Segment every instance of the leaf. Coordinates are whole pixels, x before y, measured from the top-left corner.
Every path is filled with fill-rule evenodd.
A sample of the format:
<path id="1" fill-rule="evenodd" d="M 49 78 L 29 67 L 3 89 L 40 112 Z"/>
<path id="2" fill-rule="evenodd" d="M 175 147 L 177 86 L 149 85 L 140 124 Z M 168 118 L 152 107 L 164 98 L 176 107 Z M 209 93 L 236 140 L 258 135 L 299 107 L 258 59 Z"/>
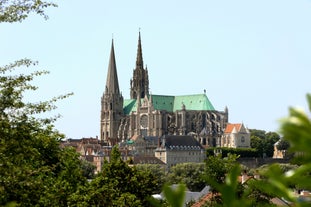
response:
<path id="1" fill-rule="evenodd" d="M 177 189 L 174 189 L 170 186 L 169 185 L 165 185 L 163 189 L 163 193 L 165 198 L 171 207 L 182 207 L 184 203 L 185 199 L 185 193 L 186 187 L 184 184 L 180 184 L 175 188 Z"/>

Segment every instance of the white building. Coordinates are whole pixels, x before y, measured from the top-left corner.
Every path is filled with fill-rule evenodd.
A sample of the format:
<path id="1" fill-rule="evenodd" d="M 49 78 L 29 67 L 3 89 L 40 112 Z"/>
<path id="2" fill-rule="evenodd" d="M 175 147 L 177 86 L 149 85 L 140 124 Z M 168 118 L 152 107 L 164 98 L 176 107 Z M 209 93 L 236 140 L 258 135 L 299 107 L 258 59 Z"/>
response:
<path id="1" fill-rule="evenodd" d="M 243 123 L 232 124 L 228 123 L 222 136 L 221 141 L 221 147 L 238 148 L 250 148 L 250 134 L 249 130 L 245 127 Z"/>
<path id="2" fill-rule="evenodd" d="M 165 163 L 166 163 L 167 167 L 169 168 L 179 163 L 183 163 L 192 162 L 199 163 L 204 161 L 205 157 L 206 157 L 204 148 L 201 145 L 195 138 L 191 136 L 181 135 L 166 135 L 162 137 L 161 137 L 159 146 L 158 147 L 155 152 L 155 157 L 156 157 Z"/>

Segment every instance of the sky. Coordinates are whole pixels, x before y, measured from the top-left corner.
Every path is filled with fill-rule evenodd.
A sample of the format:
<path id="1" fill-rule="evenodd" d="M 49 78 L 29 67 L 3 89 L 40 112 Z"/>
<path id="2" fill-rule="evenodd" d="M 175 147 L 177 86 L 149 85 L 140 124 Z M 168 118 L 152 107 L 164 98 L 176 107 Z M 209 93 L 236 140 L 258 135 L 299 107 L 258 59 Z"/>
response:
<path id="1" fill-rule="evenodd" d="M 47 70 L 51 73 L 35 79 L 33 83 L 40 88 L 35 92 L 26 94 L 24 99 L 34 102 L 45 100 L 73 91 L 74 95 L 57 103 L 58 108 L 53 113 L 63 116 L 55 123 L 56 129 L 65 134 L 67 138 L 99 137 L 100 121 L 100 102 L 105 86 L 112 38 L 113 38 L 120 89 L 125 99 L 130 98 L 130 82 L 135 66 L 139 30 L 141 34 L 142 46 L 144 64 L 148 66 L 150 93 L 161 95 L 179 95 L 202 94 L 204 90 L 216 110 L 222 111 L 228 106 L 230 123 L 243 123 L 247 128 L 278 132 L 280 119 L 288 115 L 288 107 L 297 105 L 307 111 L 306 94 L 311 92 L 311 0 L 305 0 L 227 0 L 167 1 L 161 0 L 153 1 L 133 0 L 129 1 L 79 0 L 69 0 L 65 1 L 53 1 L 58 4 L 58 8 L 50 8 L 46 11 L 50 18 L 46 21 L 40 16 L 34 14 L 21 23 L 0 23 L 0 65 L 2 66 L 19 59 L 27 57 L 39 61 L 39 66 L 29 70 Z"/>

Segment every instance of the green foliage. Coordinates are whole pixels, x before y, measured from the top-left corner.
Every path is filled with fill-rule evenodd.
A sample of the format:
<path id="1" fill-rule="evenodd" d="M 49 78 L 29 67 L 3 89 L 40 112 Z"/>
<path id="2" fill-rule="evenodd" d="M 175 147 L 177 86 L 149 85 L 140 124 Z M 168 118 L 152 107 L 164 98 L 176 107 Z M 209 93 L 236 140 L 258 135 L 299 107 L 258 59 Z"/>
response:
<path id="1" fill-rule="evenodd" d="M 180 207 L 184 206 L 185 196 L 186 186 L 183 184 L 179 184 L 175 189 L 171 186 L 167 184 L 165 184 L 163 188 L 163 195 L 165 199 L 165 202 L 154 199 L 151 199 L 149 200 L 153 207 L 163 207 L 165 206 L 170 207 Z"/>
<path id="2" fill-rule="evenodd" d="M 0 172 L 0 206 L 68 206 L 67 202 L 69 195 L 76 191 L 80 185 L 86 185 L 86 179 L 82 176 L 81 163 L 76 152 L 71 149 L 60 149 L 59 142 L 64 136 L 55 129 L 53 124 L 59 116 L 44 118 L 44 113 L 52 110 L 56 108 L 55 103 L 59 100 L 68 97 L 71 93 L 53 98 L 51 100 L 35 103 L 29 103 L 24 101 L 24 96 L 25 92 L 34 91 L 38 88 L 30 83 L 34 78 L 49 73 L 46 71 L 35 71 L 31 73 L 24 73 L 20 70 L 37 66 L 38 62 L 27 59 L 21 59 L 10 64 L 0 67 Z M 47 17 L 44 11 L 47 7 L 55 7 L 56 5 L 48 2 L 33 0 L 26 0 L 14 1 L 2 0 L 0 3 L 0 22 L 15 22 L 24 20 L 31 13 L 35 13 Z"/>
<path id="3" fill-rule="evenodd" d="M 98 174 L 98 176 L 93 179 L 89 185 L 82 187 L 74 194 L 70 197 L 70 206 L 140 206 L 146 206 L 149 204 L 147 199 L 150 197 L 157 187 L 156 179 L 153 174 L 148 171 L 139 171 L 134 167 L 130 167 L 122 160 L 117 146 L 114 146 L 111 153 L 110 163 L 105 163 L 102 172 Z"/>
<path id="4" fill-rule="evenodd" d="M 217 188 L 218 184 L 223 183 L 225 182 L 225 178 L 227 174 L 227 173 L 231 171 L 235 165 L 237 157 L 236 155 L 230 155 L 229 153 L 229 156 L 225 158 L 222 158 L 221 155 L 215 156 L 209 156 L 206 161 L 205 172 L 205 177 L 207 184 L 209 184 L 212 188 L 212 192 L 217 192 Z"/>
<path id="5" fill-rule="evenodd" d="M 274 152 L 274 144 L 280 139 L 280 135 L 278 133 L 274 132 L 265 132 L 264 130 L 250 129 L 251 135 L 251 147 L 257 150 L 258 154 L 257 156 L 260 157 L 266 156 L 268 157 L 272 157 Z"/>
<path id="6" fill-rule="evenodd" d="M 168 183 L 173 184 L 181 183 L 185 184 L 190 191 L 196 191 L 198 192 L 202 190 L 205 186 L 206 185 L 205 180 L 203 176 L 205 167 L 204 163 L 183 163 L 175 165 L 171 168 L 167 176 L 167 181 Z"/>
<path id="7" fill-rule="evenodd" d="M 266 137 L 266 131 L 265 130 L 251 129 L 250 128 L 251 136 L 255 136 L 261 139 L 265 139 Z"/>
<path id="8" fill-rule="evenodd" d="M 36 66 L 38 62 L 34 62 L 28 59 L 23 59 L 2 67 L 0 67 L 0 140 L 0 161 L 1 165 L 0 172 L 0 206 L 14 201 L 19 206 L 47 205 L 52 206 L 58 204 L 58 206 L 66 206 L 67 198 L 69 194 L 75 192 L 78 185 L 85 181 L 81 172 L 81 164 L 75 151 L 68 149 L 60 149 L 59 142 L 64 136 L 54 129 L 53 123 L 57 117 L 39 118 L 35 116 L 56 108 L 54 103 L 59 100 L 65 98 L 71 94 L 69 94 L 50 99 L 52 100 L 36 103 L 24 103 L 23 96 L 25 92 L 30 90 L 34 90 L 38 89 L 30 83 L 35 77 L 48 73 L 44 71 L 39 71 L 28 74 L 19 73 L 15 70 L 25 67 Z"/>
<path id="9" fill-rule="evenodd" d="M 222 197 L 222 200 L 223 206 L 233 207 L 235 206 L 239 206 L 241 205 L 237 202 L 238 200 L 238 193 L 237 195 L 238 189 L 238 180 L 237 178 L 240 172 L 240 170 L 239 165 L 235 165 L 230 171 L 229 175 L 225 177 L 225 183 L 226 184 L 222 185 L 216 182 L 212 185 L 217 189 L 218 189 Z"/>
<path id="10" fill-rule="evenodd" d="M 163 188 L 163 192 L 164 196 L 170 205 L 172 207 L 179 207 L 183 206 L 183 205 L 185 198 L 185 193 L 184 193 L 186 189 L 185 185 L 181 185 L 183 184 L 179 185 L 178 186 L 175 190 L 172 187 L 166 186 Z M 180 199 L 175 199 L 175 198 L 179 198 Z"/>
<path id="11" fill-rule="evenodd" d="M 205 173 L 207 181 L 208 184 L 212 186 L 214 183 L 215 182 L 219 183 L 223 183 L 225 178 L 225 176 L 228 171 L 226 167 L 225 163 L 220 156 L 209 156 L 206 162 L 206 168 Z"/>
<path id="12" fill-rule="evenodd" d="M 258 151 L 256 149 L 250 148 L 234 148 L 220 147 L 216 147 L 214 148 L 210 148 L 206 149 L 207 156 L 215 155 L 214 154 L 214 152 L 215 150 L 223 152 L 222 153 L 222 157 L 228 157 L 229 154 L 235 154 L 242 158 L 247 157 L 258 157 Z"/>
<path id="13" fill-rule="evenodd" d="M 257 207 L 266 206 L 273 206 L 273 205 L 270 200 L 274 197 L 274 194 L 268 193 L 263 189 L 268 187 L 260 180 L 252 179 L 252 178 L 246 182 L 244 185 L 240 185 L 242 186 L 242 190 L 240 194 L 237 198 L 237 204 L 239 204 L 242 206 L 254 206 L 252 207 L 259 206 Z"/>
<path id="14" fill-rule="evenodd" d="M 72 194 L 76 192 L 78 188 L 82 185 L 82 186 L 86 184 L 86 179 L 83 175 L 82 165 L 80 159 L 79 161 L 79 156 L 73 148 L 63 148 L 59 154 L 59 162 L 56 166 L 56 172 L 51 182 L 53 182 L 47 191 L 46 190 L 45 196 L 41 197 L 40 202 L 41 205 L 56 206 L 68 206 L 69 198 Z"/>
<path id="15" fill-rule="evenodd" d="M 157 164 L 139 164 L 135 166 L 137 170 L 143 174 L 152 174 L 154 179 L 156 179 L 153 181 L 157 184 L 153 187 L 155 187 L 155 191 L 152 193 L 155 194 L 160 193 L 163 187 L 166 180 L 166 176 L 165 167 L 162 166 Z"/>
<path id="16" fill-rule="evenodd" d="M 253 179 L 248 181 L 242 193 L 238 197 L 236 194 L 237 190 L 236 183 L 240 171 L 237 166 L 232 169 L 226 177 L 226 181 L 222 184 L 215 184 L 216 189 L 221 193 L 223 203 L 222 206 L 269 206 L 273 205 L 269 201 L 271 197 L 283 198 L 292 204 L 292 206 L 310 206 L 310 202 L 302 200 L 292 192 L 296 189 L 300 189 L 311 190 L 311 153 L 309 149 L 311 145 L 311 121 L 307 114 L 301 110 L 296 108 L 289 108 L 290 113 L 288 118 L 284 118 L 281 122 L 280 132 L 283 134 L 285 140 L 290 141 L 290 150 L 300 156 L 301 165 L 298 167 L 292 167 L 288 168 L 278 164 L 273 164 L 266 167 L 265 170 L 261 171 L 261 179 L 259 180 Z M 311 95 L 307 94 L 307 98 L 310 111 L 311 109 Z"/>
<path id="17" fill-rule="evenodd" d="M 81 160 L 81 165 L 83 176 L 88 179 L 93 179 L 95 175 L 95 172 L 96 166 L 89 162 L 85 160 Z"/>
<path id="18" fill-rule="evenodd" d="M 287 150 L 290 146 L 290 145 L 289 141 L 282 139 L 278 142 L 278 143 L 276 147 L 277 147 L 278 150 Z"/>
<path id="19" fill-rule="evenodd" d="M 56 7 L 58 6 L 54 3 L 44 1 L 36 0 L 23 0 L 15 1 L 5 0 L 1 0 L 0 3 L 0 22 L 7 22 L 11 23 L 16 22 L 20 22 L 27 18 L 30 13 L 35 13 L 40 15 L 47 19 L 48 17 L 45 12 L 45 10 L 49 7 Z"/>
<path id="20" fill-rule="evenodd" d="M 290 145 L 291 146 L 290 151 L 298 153 L 303 154 L 302 159 L 303 163 L 306 163 L 311 160 L 311 154 L 310 150 L 311 142 L 311 123 L 309 118 L 306 113 L 302 110 L 298 108 L 294 108 L 290 107 L 289 112 L 290 114 L 288 118 L 281 120 L 282 125 L 280 130 L 283 135 L 284 135 L 284 139 L 289 141 Z M 311 112 L 311 95 L 309 94 L 307 95 L 307 99 L 309 102 L 309 109 Z"/>
<path id="21" fill-rule="evenodd" d="M 117 164 L 121 162 L 122 164 L 123 162 L 121 156 L 121 154 L 117 147 L 117 145 L 113 147 L 111 152 L 110 161 L 111 164 Z"/>

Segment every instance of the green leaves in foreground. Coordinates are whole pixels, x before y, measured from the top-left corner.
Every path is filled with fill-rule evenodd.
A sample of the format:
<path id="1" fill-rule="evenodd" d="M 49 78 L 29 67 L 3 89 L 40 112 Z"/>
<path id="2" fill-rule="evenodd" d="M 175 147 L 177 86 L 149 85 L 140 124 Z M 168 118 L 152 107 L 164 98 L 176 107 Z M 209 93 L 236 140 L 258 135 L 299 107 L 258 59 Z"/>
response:
<path id="1" fill-rule="evenodd" d="M 296 108 L 290 107 L 289 112 L 289 117 L 285 118 L 281 120 L 281 125 L 280 132 L 284 135 L 284 139 L 289 141 L 291 146 L 290 151 L 296 153 L 296 157 L 303 163 L 307 163 L 311 161 L 311 149 L 310 151 L 311 143 L 311 121 L 307 114 L 300 108 Z M 307 93 L 308 107 L 311 112 L 311 95 Z"/>
<path id="2" fill-rule="evenodd" d="M 38 88 L 30 83 L 35 77 L 45 74 L 45 71 L 39 71 L 28 74 L 21 73 L 18 69 L 26 69 L 31 66 L 36 66 L 37 62 L 26 59 L 22 59 L 6 66 L 0 67 L 0 206 L 7 205 L 14 203 L 18 206 L 51 206 L 55 205 L 60 206 L 67 206 L 67 199 L 68 195 L 76 191 L 77 186 L 86 181 L 83 177 L 78 156 L 75 151 L 68 149 L 61 149 L 59 146 L 59 141 L 64 135 L 59 133 L 54 127 L 55 117 L 49 118 L 37 118 L 36 115 L 40 115 L 55 108 L 55 102 L 69 95 L 60 96 L 47 101 L 36 103 L 26 103 L 24 100 L 24 93 L 30 91 L 34 91 Z"/>
<path id="3" fill-rule="evenodd" d="M 184 205 L 185 197 L 186 186 L 184 184 L 180 184 L 175 187 L 177 188 L 173 188 L 173 187 L 166 184 L 163 188 L 163 195 L 165 199 L 165 201 L 161 203 L 161 201 L 154 199 L 150 199 L 150 201 L 152 204 L 152 206 L 159 207 L 167 206 L 172 207 L 181 207 Z"/>
<path id="4" fill-rule="evenodd" d="M 244 186 L 245 188 L 243 194 L 238 197 L 234 197 L 236 190 L 236 181 L 239 174 L 239 169 L 235 168 L 227 175 L 225 185 L 218 185 L 217 188 L 221 194 L 224 206 L 264 206 L 258 203 L 259 199 L 265 196 L 270 196 L 286 200 L 290 205 L 299 206 L 310 206 L 310 202 L 301 199 L 298 195 L 293 192 L 296 190 L 311 190 L 311 153 L 310 149 L 311 145 L 311 121 L 307 114 L 301 109 L 290 107 L 289 110 L 289 116 L 281 120 L 280 132 L 290 144 L 290 151 L 294 153 L 294 157 L 299 160 L 300 167 L 284 172 L 281 167 L 277 164 L 270 165 L 267 170 L 261 173 L 261 180 L 251 180 Z M 307 98 L 309 109 L 311 112 L 311 95 L 308 93 Z M 261 196 L 254 196 L 253 192 L 259 192 Z M 269 206 L 274 204 L 265 203 L 265 206 Z M 251 202 L 246 201 L 248 198 L 252 198 Z"/>

